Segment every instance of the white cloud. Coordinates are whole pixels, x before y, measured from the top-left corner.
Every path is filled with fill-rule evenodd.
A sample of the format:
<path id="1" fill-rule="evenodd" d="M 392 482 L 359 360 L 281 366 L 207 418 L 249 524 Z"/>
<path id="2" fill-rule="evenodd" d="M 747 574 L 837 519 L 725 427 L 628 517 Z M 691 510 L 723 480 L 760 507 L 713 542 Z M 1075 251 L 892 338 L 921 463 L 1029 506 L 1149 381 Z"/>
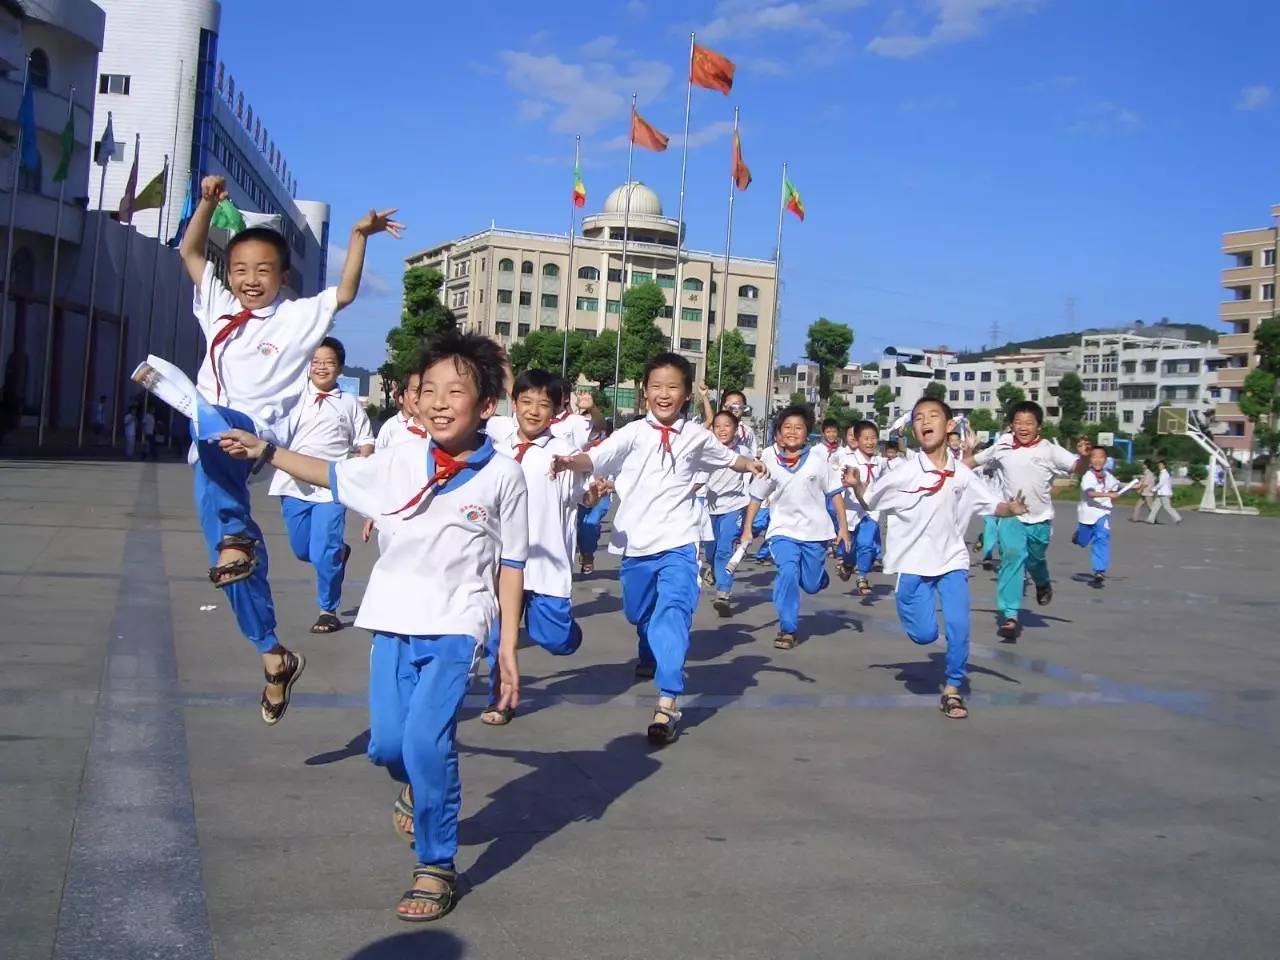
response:
<path id="1" fill-rule="evenodd" d="M 542 118 L 550 109 L 550 105 L 542 101 L 532 100 L 521 100 L 518 105 L 518 115 L 521 120 L 528 122 L 535 121 Z"/>
<path id="2" fill-rule="evenodd" d="M 1266 85 L 1258 84 L 1246 87 L 1242 89 L 1236 103 L 1236 109 L 1242 111 L 1252 111 L 1260 109 L 1268 105 L 1272 99 L 1272 90 Z"/>
<path id="3" fill-rule="evenodd" d="M 698 38 L 710 42 L 754 36 L 759 34 L 803 31 L 821 35 L 829 42 L 835 35 L 846 39 L 849 34 L 832 25 L 832 16 L 864 5 L 865 0 L 747 0 L 721 0 L 715 5 L 713 19 L 696 30 Z"/>
<path id="4" fill-rule="evenodd" d="M 629 99 L 632 92 L 637 93 L 641 103 L 653 100 L 664 92 L 674 72 L 668 63 L 632 59 L 621 69 L 610 62 L 589 59 L 580 63 L 566 61 L 555 55 L 539 55 L 527 52 L 507 50 L 501 53 L 509 86 L 527 97 L 526 101 L 548 105 L 540 115 L 551 114 L 553 131 L 592 134 L 606 123 L 625 127 Z"/>
<path id="5" fill-rule="evenodd" d="M 1110 134 L 1134 132 L 1143 126 L 1142 117 L 1132 109 L 1110 101 L 1103 101 L 1089 105 L 1082 109 L 1080 117 L 1069 127 L 1073 133 L 1088 134 Z"/>
<path id="6" fill-rule="evenodd" d="M 619 41 L 617 35 L 601 35 L 581 45 L 578 52 L 585 58 L 591 60 L 607 59 L 620 54 Z"/>
<path id="7" fill-rule="evenodd" d="M 386 276 L 371 268 L 366 259 L 362 274 L 360 290 L 360 299 L 366 300 L 387 298 L 397 294 L 396 288 Z M 347 254 L 347 248 L 330 241 L 328 246 L 327 257 L 327 276 L 333 281 L 340 277 Z"/>
<path id="8" fill-rule="evenodd" d="M 902 59 L 914 57 L 934 47 L 971 39 L 984 34 L 989 18 L 994 15 L 1035 10 L 1040 4 L 1040 0 L 926 0 L 926 6 L 933 16 L 933 24 L 922 33 L 909 31 L 899 17 L 889 24 L 890 33 L 872 39 L 867 46 L 868 51 L 885 57 Z"/>
<path id="9" fill-rule="evenodd" d="M 743 61 L 743 65 L 748 71 L 767 76 L 779 77 L 789 75 L 790 69 L 786 64 L 778 60 L 766 57 L 750 58 Z"/>

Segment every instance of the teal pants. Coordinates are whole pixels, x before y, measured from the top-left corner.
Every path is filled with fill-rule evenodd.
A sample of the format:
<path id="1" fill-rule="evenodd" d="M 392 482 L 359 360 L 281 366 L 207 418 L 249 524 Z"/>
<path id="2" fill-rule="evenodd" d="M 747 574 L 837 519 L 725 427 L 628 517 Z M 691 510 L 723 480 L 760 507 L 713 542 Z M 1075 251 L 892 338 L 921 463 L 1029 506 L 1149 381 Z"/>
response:
<path id="1" fill-rule="evenodd" d="M 1028 524 L 1015 517 L 1006 517 L 998 519 L 998 536 L 1000 555 L 1000 564 L 997 578 L 996 603 L 1001 619 L 1017 619 L 1020 613 L 1025 572 L 1029 572 L 1036 586 L 1044 586 L 1050 582 L 1046 553 L 1051 537 L 1051 521 Z"/>

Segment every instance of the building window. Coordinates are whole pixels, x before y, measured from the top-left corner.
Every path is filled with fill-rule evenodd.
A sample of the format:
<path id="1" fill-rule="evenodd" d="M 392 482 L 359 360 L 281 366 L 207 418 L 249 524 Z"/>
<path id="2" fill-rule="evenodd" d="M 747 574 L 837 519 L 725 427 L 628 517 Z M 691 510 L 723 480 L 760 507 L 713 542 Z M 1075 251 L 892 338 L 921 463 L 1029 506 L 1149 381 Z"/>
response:
<path id="1" fill-rule="evenodd" d="M 608 268 L 608 281 L 611 282 L 622 283 L 622 272 L 620 268 Z"/>
<path id="2" fill-rule="evenodd" d="M 1144 373 L 1154 373 L 1157 368 L 1157 360 L 1144 360 L 1142 363 L 1142 368 Z"/>
<path id="3" fill-rule="evenodd" d="M 519 305 L 524 306 L 531 306 L 531 292 L 527 291 L 522 291 L 519 295 Z"/>
<path id="4" fill-rule="evenodd" d="M 508 258 L 504 258 L 499 261 L 498 266 L 499 272 L 514 272 L 514 263 L 512 259 Z"/>
<path id="5" fill-rule="evenodd" d="M 755 315 L 738 313 L 736 326 L 745 329 L 756 329 L 758 326 L 758 317 Z"/>
<path id="6" fill-rule="evenodd" d="M 1274 247 L 1263 251 L 1263 262 L 1264 266 L 1274 266 L 1276 262 L 1276 251 Z"/>
<path id="7" fill-rule="evenodd" d="M 653 281 L 653 275 L 648 272 L 633 270 L 631 276 L 631 284 L 634 285 L 651 282 Z"/>
<path id="8" fill-rule="evenodd" d="M 542 272 L 542 276 L 554 278 L 559 276 L 560 271 L 558 265 L 551 263 L 543 265 Z"/>
<path id="9" fill-rule="evenodd" d="M 1117 369 L 1117 360 L 1116 355 L 1112 354 L 1101 357 L 1100 373 L 1114 373 Z"/>
<path id="10" fill-rule="evenodd" d="M 953 382 L 959 382 L 960 378 L 960 371 L 952 371 L 950 374 L 950 380 Z"/>
<path id="11" fill-rule="evenodd" d="M 598 298 L 590 297 L 583 297 L 579 296 L 576 301 L 576 308 L 578 311 L 597 312 L 599 308 L 599 302 Z"/>
<path id="12" fill-rule="evenodd" d="M 738 292 L 738 297 L 746 299 L 759 299 L 759 291 L 757 287 L 748 284 L 740 286 Z"/>
<path id="13" fill-rule="evenodd" d="M 716 311 L 713 309 L 709 309 L 708 314 L 708 327 L 714 327 L 716 322 Z"/>
<path id="14" fill-rule="evenodd" d="M 674 275 L 658 274 L 656 280 L 657 284 L 664 289 L 674 289 L 675 283 Z"/>
<path id="15" fill-rule="evenodd" d="M 949 400 L 954 402 L 959 400 L 959 390 L 953 390 L 949 392 Z"/>
<path id="16" fill-rule="evenodd" d="M 579 279 L 594 281 L 598 281 L 600 276 L 599 270 L 591 266 L 585 266 L 578 269 L 577 275 Z"/>
<path id="17" fill-rule="evenodd" d="M 1127 409 L 1121 413 L 1121 419 L 1124 424 L 1132 424 L 1134 420 L 1134 415 L 1132 410 Z"/>
<path id="18" fill-rule="evenodd" d="M 1132 374 L 1136 373 L 1137 365 L 1137 361 L 1132 360 L 1122 362 L 1122 369 L 1125 374 Z"/>
<path id="19" fill-rule="evenodd" d="M 991 382 L 992 376 L 990 371 L 983 371 L 980 375 L 980 382 Z"/>
<path id="20" fill-rule="evenodd" d="M 680 349 L 689 352 L 700 352 L 701 348 L 701 341 L 696 338 L 680 338 Z"/>
<path id="21" fill-rule="evenodd" d="M 497 303 L 502 304 L 512 304 L 512 290 L 506 289 L 497 289 Z"/>
<path id="22" fill-rule="evenodd" d="M 997 376 L 998 382 L 1003 383 L 1007 381 L 1007 371 L 1003 370 L 997 371 Z"/>
<path id="23" fill-rule="evenodd" d="M 1029 399 L 1032 401 L 1039 401 L 1039 390 L 1035 389 L 1031 389 L 1029 392 Z"/>
<path id="24" fill-rule="evenodd" d="M 667 319 L 672 319 L 674 315 L 672 306 L 668 305 L 662 309 L 661 316 Z"/>
<path id="25" fill-rule="evenodd" d="M 747 354 L 753 358 L 756 356 L 756 344 L 748 343 L 745 347 Z"/>
<path id="26" fill-rule="evenodd" d="M 681 311 L 681 317 L 682 321 L 695 322 L 700 323 L 702 319 L 702 312 L 700 308 L 683 307 Z"/>
<path id="27" fill-rule="evenodd" d="M 118 141 L 112 141 L 113 153 L 110 162 L 122 162 L 124 158 L 125 143 Z M 95 159 L 100 156 L 103 148 L 104 141 L 99 140 L 94 142 L 94 148 L 93 155 Z"/>
<path id="28" fill-rule="evenodd" d="M 521 273 L 524 275 L 532 275 L 534 272 L 534 265 L 532 261 L 526 260 L 521 263 Z"/>
<path id="29" fill-rule="evenodd" d="M 558 295 L 554 294 L 547 294 L 545 293 L 541 295 L 541 306 L 545 308 L 556 308 L 558 305 Z"/>
<path id="30" fill-rule="evenodd" d="M 517 335 L 522 338 L 527 337 L 531 328 L 529 323 L 519 323 L 517 327 Z"/>
<path id="31" fill-rule="evenodd" d="M 99 80 L 99 94 L 106 94 L 129 95 L 130 91 L 130 75 L 116 74 L 101 74 Z"/>
<path id="32" fill-rule="evenodd" d="M 621 313 L 621 301 L 610 299 L 606 301 L 606 313 L 616 315 Z"/>
<path id="33" fill-rule="evenodd" d="M 510 337 L 511 327 L 509 322 L 498 321 L 495 326 L 496 332 L 499 336 L 506 337 Z"/>
<path id="34" fill-rule="evenodd" d="M 975 371 L 964 371 L 964 380 L 970 382 L 974 381 L 976 376 Z"/>
<path id="35" fill-rule="evenodd" d="M 1039 368 L 1032 368 L 1030 371 L 1030 380 L 1033 382 L 1039 381 L 1040 377 L 1040 372 Z M 1104 372 L 1115 372 L 1114 360 L 1109 370 L 1106 369 L 1104 364 Z"/>
<path id="36" fill-rule="evenodd" d="M 1264 283 L 1262 286 L 1261 300 L 1266 301 L 1273 301 L 1275 298 L 1275 287 L 1274 283 Z"/>
<path id="37" fill-rule="evenodd" d="M 685 278 L 682 282 L 682 286 L 685 291 L 702 291 L 704 287 L 703 281 L 698 278 Z"/>
<path id="38" fill-rule="evenodd" d="M 50 64 L 47 54 L 41 48 L 33 48 L 29 55 L 28 63 L 30 84 L 33 88 L 48 89 L 50 80 Z"/>

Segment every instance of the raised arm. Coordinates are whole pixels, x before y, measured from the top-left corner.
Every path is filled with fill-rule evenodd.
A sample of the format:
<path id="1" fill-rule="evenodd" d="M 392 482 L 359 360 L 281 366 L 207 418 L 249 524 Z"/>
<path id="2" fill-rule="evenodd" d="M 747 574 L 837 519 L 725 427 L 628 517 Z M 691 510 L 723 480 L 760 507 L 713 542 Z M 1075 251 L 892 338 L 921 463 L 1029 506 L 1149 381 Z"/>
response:
<path id="1" fill-rule="evenodd" d="M 729 468 L 738 473 L 745 474 L 749 473 L 756 477 L 761 478 L 769 476 L 768 468 L 759 460 L 757 460 L 738 455 Z"/>
<path id="2" fill-rule="evenodd" d="M 200 201 L 192 215 L 180 247 L 180 254 L 185 268 L 193 283 L 198 287 L 202 282 L 206 261 L 206 251 L 210 224 L 215 209 L 220 202 L 228 197 L 224 178 L 217 176 L 205 176 L 200 184 Z"/>
<path id="3" fill-rule="evenodd" d="M 328 488 L 330 484 L 330 462 L 276 447 L 265 440 L 247 431 L 233 429 L 222 435 L 219 442 L 222 449 L 234 458 L 257 460 L 265 456 L 274 466 L 298 480 L 320 487 Z"/>
<path id="4" fill-rule="evenodd" d="M 710 400 L 711 392 L 708 386 L 704 383 L 699 385 L 699 393 L 704 416 L 704 421 L 709 430 L 714 419 L 714 411 Z"/>
<path id="5" fill-rule="evenodd" d="M 578 408 L 580 413 L 585 415 L 591 420 L 593 436 L 603 434 L 605 427 L 605 419 L 599 407 L 595 404 L 594 397 L 589 391 L 580 391 L 577 396 Z"/>
<path id="6" fill-rule="evenodd" d="M 393 208 L 380 212 L 372 210 L 354 225 L 337 292 L 337 309 L 341 310 L 355 300 L 359 289 L 364 263 L 368 236 L 386 231 L 398 240 L 404 229 L 404 225 L 389 218 L 397 211 Z"/>

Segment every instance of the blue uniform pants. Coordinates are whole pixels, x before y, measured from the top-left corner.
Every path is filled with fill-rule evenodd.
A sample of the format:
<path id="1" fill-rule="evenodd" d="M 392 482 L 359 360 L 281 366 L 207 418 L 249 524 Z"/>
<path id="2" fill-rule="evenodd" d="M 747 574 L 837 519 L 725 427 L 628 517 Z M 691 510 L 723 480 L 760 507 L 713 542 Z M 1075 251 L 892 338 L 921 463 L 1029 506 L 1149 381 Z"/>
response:
<path id="1" fill-rule="evenodd" d="M 655 683 L 661 696 L 674 698 L 684 691 L 684 667 L 690 641 L 690 630 L 698 596 L 698 569 L 695 546 L 691 544 L 651 555 L 635 557 L 624 556 L 620 568 L 624 615 L 637 628 L 638 656 L 642 662 L 655 664 Z"/>
<path id="2" fill-rule="evenodd" d="M 836 507 L 831 504 L 831 498 L 827 498 L 826 509 L 832 523 L 833 529 L 833 538 L 836 538 L 834 546 L 835 556 L 842 561 L 845 559 L 846 555 L 843 543 L 838 538 L 839 525 Z"/>
<path id="3" fill-rule="evenodd" d="M 1109 569 L 1111 532 L 1110 527 L 1110 516 L 1108 513 L 1091 525 L 1079 523 L 1076 532 L 1076 543 L 1081 547 L 1088 547 L 1091 552 L 1092 571 L 1096 574 L 1105 572 Z"/>
<path id="4" fill-rule="evenodd" d="M 826 563 L 827 543 L 801 541 L 775 535 L 768 543 L 777 568 L 772 594 L 773 601 L 779 617 L 779 627 L 782 632 L 794 634 L 797 630 L 801 589 L 814 595 L 829 584 Z"/>
<path id="5" fill-rule="evenodd" d="M 736 511 L 711 516 L 715 537 L 712 558 L 716 588 L 719 593 L 727 593 L 731 591 L 735 576 L 724 569 L 735 551 L 740 538 L 746 508 L 741 508 Z"/>
<path id="6" fill-rule="evenodd" d="M 983 517 L 983 531 L 982 538 L 983 546 L 981 558 L 984 562 L 990 559 L 997 545 L 999 537 L 998 528 L 998 518 L 993 514 L 989 514 Z"/>
<path id="7" fill-rule="evenodd" d="M 996 603 L 1001 619 L 1017 619 L 1020 612 L 1025 573 L 1029 573 L 1036 586 L 1044 586 L 1050 583 L 1046 554 L 1051 535 L 1051 522 L 1023 523 L 1017 516 L 998 519 L 998 537 L 1000 553 L 1000 564 L 997 578 Z"/>
<path id="8" fill-rule="evenodd" d="M 752 538 L 762 536 L 768 528 L 770 516 L 768 508 L 760 508 L 757 513 L 752 524 Z M 755 559 L 760 562 L 769 559 L 771 555 L 769 542 L 766 540 L 757 552 Z"/>
<path id="9" fill-rule="evenodd" d="M 281 499 L 282 513 L 291 548 L 298 559 L 311 564 L 315 570 L 317 586 L 317 605 L 321 611 L 335 613 L 339 609 L 345 569 L 344 557 L 346 546 L 343 539 L 346 517 L 346 507 L 334 502 L 312 502 L 284 495 Z"/>
<path id="10" fill-rule="evenodd" d="M 855 564 L 858 575 L 864 578 L 868 575 L 877 559 L 882 555 L 882 543 L 879 522 L 864 514 L 860 519 L 853 533 Z"/>
<path id="11" fill-rule="evenodd" d="M 248 480 L 252 462 L 233 458 L 221 450 L 216 442 L 196 441 L 197 460 L 194 466 L 194 500 L 212 566 L 218 563 L 217 543 L 228 534 L 245 534 L 255 541 L 256 568 L 250 577 L 223 588 L 242 634 L 263 654 L 278 646 L 273 600 L 268 582 L 268 554 L 261 530 L 251 516 Z M 253 422 L 247 415 L 226 407 L 215 408 L 232 427 L 257 432 Z"/>
<path id="12" fill-rule="evenodd" d="M 457 819 L 462 801 L 456 738 L 457 715 L 463 701 L 478 643 L 475 638 L 461 635 L 415 636 L 375 633 L 371 647 L 369 690 L 370 730 L 368 757 L 376 765 L 385 767 L 394 780 L 412 785 L 416 850 L 419 863 L 453 870 L 457 846 Z"/>
<path id="13" fill-rule="evenodd" d="M 599 542 L 602 524 L 610 508 L 612 500 L 612 495 L 608 494 L 601 498 L 599 502 L 589 509 L 578 509 L 577 530 L 578 547 L 580 554 L 590 557 L 596 552 Z"/>
<path id="14" fill-rule="evenodd" d="M 530 591 L 524 591 L 523 613 L 526 629 L 530 640 L 554 656 L 565 656 L 573 653 L 580 647 L 583 637 L 581 627 L 573 617 L 570 599 L 545 595 Z M 499 691 L 500 675 L 498 667 L 498 654 L 500 642 L 500 622 L 495 620 L 486 645 L 486 659 L 489 670 L 491 702 L 496 703 Z"/>
<path id="15" fill-rule="evenodd" d="M 958 687 L 966 679 L 970 637 L 970 614 L 969 575 L 967 570 L 954 570 L 938 576 L 922 576 L 903 573 L 899 577 L 896 593 L 898 614 L 910 640 L 919 645 L 931 644 L 938 639 L 937 602 L 941 602 L 946 641 L 946 684 Z"/>

